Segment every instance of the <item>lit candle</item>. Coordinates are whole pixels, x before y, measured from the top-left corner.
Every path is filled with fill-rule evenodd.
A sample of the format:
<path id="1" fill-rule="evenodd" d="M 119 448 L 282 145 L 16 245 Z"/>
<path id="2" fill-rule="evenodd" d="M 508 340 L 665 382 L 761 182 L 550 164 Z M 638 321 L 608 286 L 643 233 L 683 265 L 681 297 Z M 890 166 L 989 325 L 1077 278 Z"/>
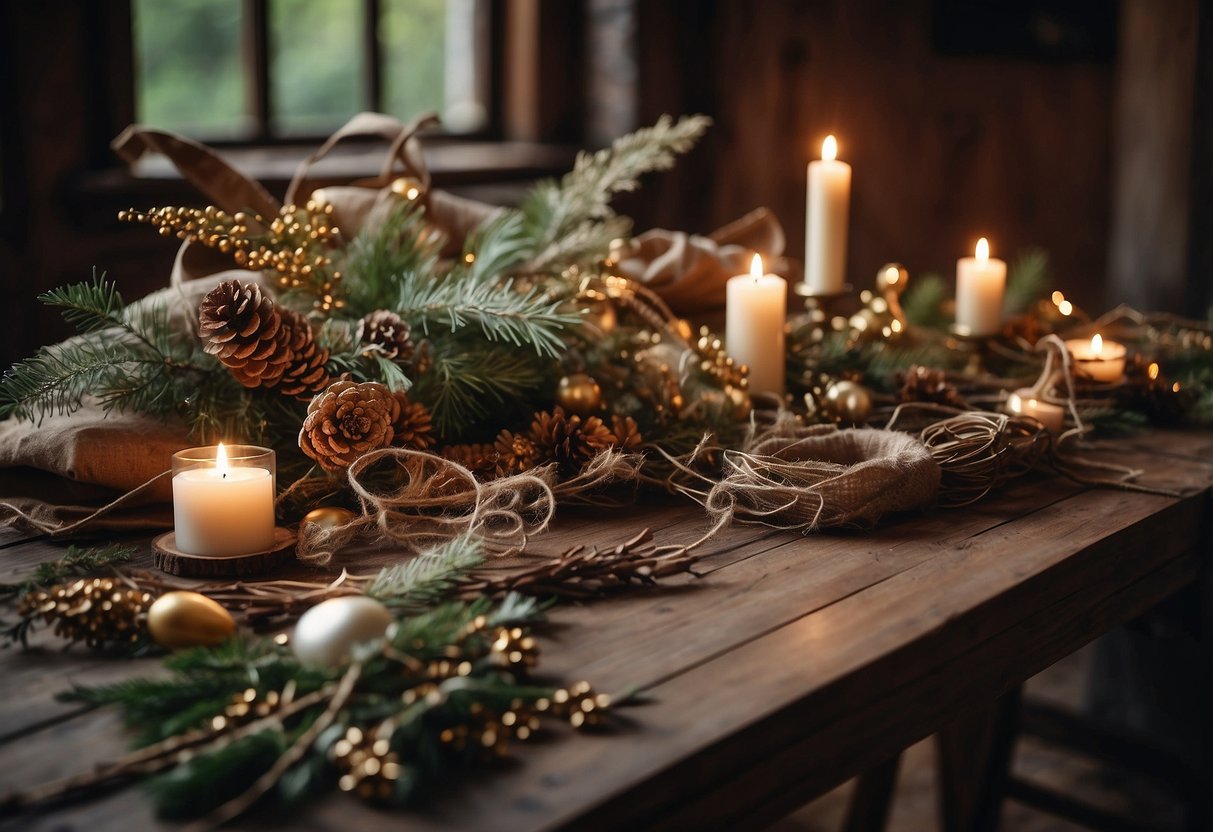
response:
<path id="1" fill-rule="evenodd" d="M 1125 365 L 1126 347 L 1114 341 L 1105 341 L 1098 332 L 1088 341 L 1084 339 L 1074 339 L 1065 341 L 1066 347 L 1075 361 L 1078 374 L 1092 380 L 1103 382 L 1118 382 L 1123 378 Z"/>
<path id="2" fill-rule="evenodd" d="M 831 134 L 822 143 L 822 159 L 810 162 L 808 166 L 806 205 L 806 244 L 804 280 L 807 294 L 820 295 L 837 294 L 844 291 L 846 272 L 846 256 L 852 169 L 850 165 L 837 159 L 837 142 Z"/>
<path id="3" fill-rule="evenodd" d="M 974 257 L 959 258 L 957 265 L 956 330 L 962 335 L 983 336 L 995 334 L 1001 329 L 1003 300 L 1007 267 L 1005 261 L 989 256 L 989 242 L 983 237 L 977 241 Z"/>
<path id="4" fill-rule="evenodd" d="M 782 277 L 764 273 L 761 258 L 756 254 L 752 261 L 751 274 L 731 277 L 727 283 L 726 337 L 728 354 L 737 362 L 749 366 L 749 390 L 753 393 L 774 393 L 782 396 L 785 388 L 785 359 L 784 330 L 786 313 L 787 283 Z"/>
<path id="5" fill-rule="evenodd" d="M 275 529 L 272 472 L 262 467 L 234 467 L 229 464 L 225 447 L 220 443 L 216 452 L 214 467 L 195 468 L 181 471 L 173 476 L 175 548 L 188 554 L 221 557 L 268 551 L 273 548 Z"/>
<path id="6" fill-rule="evenodd" d="M 1036 393 L 1031 388 L 1022 388 L 1009 395 L 1007 402 L 1007 411 L 1013 415 L 1019 415 L 1033 417 L 1044 425 L 1046 429 L 1055 434 L 1059 434 L 1062 430 L 1064 423 L 1065 411 L 1063 407 L 1038 399 Z"/>

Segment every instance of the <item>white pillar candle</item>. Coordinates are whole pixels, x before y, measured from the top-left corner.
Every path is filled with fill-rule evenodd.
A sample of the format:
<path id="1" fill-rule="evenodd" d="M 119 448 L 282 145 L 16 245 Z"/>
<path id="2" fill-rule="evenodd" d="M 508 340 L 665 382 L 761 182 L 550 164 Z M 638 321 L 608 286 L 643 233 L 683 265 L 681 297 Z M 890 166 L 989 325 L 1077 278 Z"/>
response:
<path id="1" fill-rule="evenodd" d="M 273 486 L 271 471 L 258 467 L 230 467 L 224 447 L 219 444 L 214 467 L 188 469 L 175 474 L 173 480 L 175 547 L 186 554 L 218 557 L 244 555 L 273 549 L 275 531 Z"/>
<path id="2" fill-rule="evenodd" d="M 1074 339 L 1065 341 L 1065 345 L 1075 362 L 1077 375 L 1101 382 L 1119 382 L 1123 379 L 1127 351 L 1125 346 L 1115 341 L 1104 341 L 1098 332 L 1088 341 L 1084 339 Z"/>
<path id="3" fill-rule="evenodd" d="M 804 278 L 807 294 L 818 295 L 843 293 L 846 280 L 846 257 L 852 169 L 850 165 L 837 159 L 837 142 L 831 134 L 822 144 L 822 158 L 808 163 L 806 203 L 806 245 Z"/>
<path id="4" fill-rule="evenodd" d="M 957 265 L 956 329 L 961 335 L 984 336 L 996 334 L 1002 327 L 1002 313 L 1007 267 L 1005 261 L 989 257 L 989 242 L 983 237 L 977 243 L 974 257 L 959 258 Z"/>
<path id="5" fill-rule="evenodd" d="M 782 396 L 785 388 L 785 353 L 784 330 L 786 314 L 787 284 L 783 278 L 772 274 L 763 274 L 761 257 L 754 255 L 750 274 L 731 277 L 727 283 L 726 338 L 727 353 L 738 363 L 749 367 L 749 389 L 751 393 L 774 393 Z"/>
<path id="6" fill-rule="evenodd" d="M 1064 424 L 1065 409 L 1058 405 L 1043 401 L 1037 398 L 1037 394 L 1030 388 L 1022 388 L 1009 395 L 1007 402 L 1007 411 L 1013 415 L 1019 415 L 1033 417 L 1043 424 L 1047 430 L 1055 434 L 1060 434 Z"/>

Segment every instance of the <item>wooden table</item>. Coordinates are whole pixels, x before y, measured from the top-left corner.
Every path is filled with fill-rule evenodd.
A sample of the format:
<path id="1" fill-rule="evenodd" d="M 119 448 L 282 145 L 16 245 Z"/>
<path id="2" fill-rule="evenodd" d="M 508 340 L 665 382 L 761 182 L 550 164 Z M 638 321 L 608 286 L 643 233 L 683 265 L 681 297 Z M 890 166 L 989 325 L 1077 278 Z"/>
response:
<path id="1" fill-rule="evenodd" d="M 1102 443 L 1102 452 L 1146 470 L 1145 482 L 1184 490 L 1181 499 L 1084 486 L 1041 476 L 1019 481 L 972 507 L 900 517 L 872 531 L 797 535 L 754 526 L 734 527 L 707 544 L 699 578 L 680 576 L 665 590 L 555 610 L 543 647 L 542 668 L 567 680 L 586 678 L 603 691 L 639 684 L 652 690 L 654 703 L 628 710 L 623 728 L 606 735 L 565 736 L 517 747 L 517 762 L 479 775 L 437 797 L 431 809 L 405 817 L 378 811 L 337 793 L 321 797 L 291 817 L 246 819 L 245 828 L 276 824 L 316 830 L 604 828 L 756 828 L 943 727 L 967 709 L 991 702 L 1045 667 L 1194 580 L 1208 585 L 1210 488 L 1213 484 L 1213 434 L 1173 431 Z M 0 656 L 0 785 L 13 788 L 61 776 L 120 753 L 126 740 L 115 714 L 56 703 L 52 696 L 73 682 L 101 683 L 152 671 L 154 662 L 94 658 L 78 648 L 64 654 L 53 648 L 27 653 L 7 649 Z M 663 505 L 568 516 L 536 545 L 552 552 L 571 542 L 614 543 L 649 525 L 661 543 L 693 540 L 707 524 L 693 505 Z M 156 828 L 148 804 L 136 788 L 7 822 L 7 828 L 117 830 Z M 48 545 L 28 544 L 0 554 L 10 567 L 27 567 L 56 553 Z"/>

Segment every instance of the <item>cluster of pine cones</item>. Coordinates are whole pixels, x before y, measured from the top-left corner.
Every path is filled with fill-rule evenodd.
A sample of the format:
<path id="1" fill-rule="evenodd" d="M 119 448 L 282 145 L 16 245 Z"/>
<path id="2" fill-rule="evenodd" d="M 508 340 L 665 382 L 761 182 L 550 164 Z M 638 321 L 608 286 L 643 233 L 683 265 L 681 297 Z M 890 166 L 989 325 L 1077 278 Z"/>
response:
<path id="1" fill-rule="evenodd" d="M 325 369 L 330 353 L 317 342 L 306 316 L 275 303 L 257 283 L 233 280 L 220 283 L 202 301 L 199 312 L 199 331 L 206 351 L 219 359 L 241 385 L 251 388 L 271 388 L 284 395 L 311 401 L 298 439 L 301 449 L 328 471 L 339 471 L 367 452 L 394 444 L 423 450 L 434 444 L 429 410 L 379 383 L 333 379 Z M 415 371 L 424 371 L 424 355 L 412 342 L 408 325 L 395 313 L 383 309 L 366 316 L 358 326 L 357 337 L 365 350 L 394 361 L 410 364 Z"/>
<path id="2" fill-rule="evenodd" d="M 542 465 L 554 463 L 561 478 L 575 477 L 599 452 L 612 448 L 628 451 L 637 449 L 644 441 L 632 417 L 612 416 L 609 424 L 597 416 L 582 417 L 565 413 L 559 406 L 550 411 L 537 412 L 528 430 L 518 432 L 502 430 L 493 443 L 449 445 L 441 451 L 443 456 L 466 467 L 480 478 L 491 478 L 520 473 Z"/>

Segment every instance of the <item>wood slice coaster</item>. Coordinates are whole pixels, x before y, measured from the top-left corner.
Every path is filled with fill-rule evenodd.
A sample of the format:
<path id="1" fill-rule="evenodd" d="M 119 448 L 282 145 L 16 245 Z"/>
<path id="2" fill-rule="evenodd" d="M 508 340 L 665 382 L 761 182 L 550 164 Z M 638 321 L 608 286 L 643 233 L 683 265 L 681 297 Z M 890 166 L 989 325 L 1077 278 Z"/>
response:
<path id="1" fill-rule="evenodd" d="M 223 557 L 210 557 L 189 554 L 176 549 L 175 532 L 167 532 L 153 540 L 153 566 L 175 576 L 203 578 L 233 577 L 240 578 L 261 576 L 280 566 L 290 562 L 294 559 L 297 536 L 294 531 L 276 526 L 273 546 L 270 550 L 243 555 Z"/>

